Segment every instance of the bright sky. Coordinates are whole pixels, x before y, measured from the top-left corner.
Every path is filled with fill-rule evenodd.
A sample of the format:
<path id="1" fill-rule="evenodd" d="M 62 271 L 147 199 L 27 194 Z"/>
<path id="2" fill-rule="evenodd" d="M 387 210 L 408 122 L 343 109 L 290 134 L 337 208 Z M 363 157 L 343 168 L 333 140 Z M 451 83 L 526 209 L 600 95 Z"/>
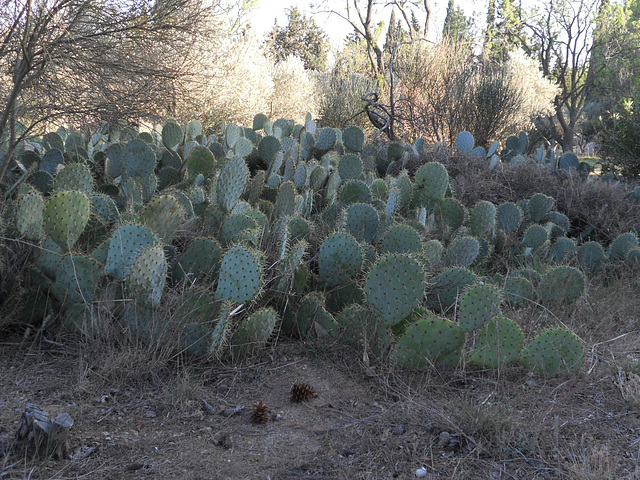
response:
<path id="1" fill-rule="evenodd" d="M 308 16 L 314 11 L 311 7 L 311 2 L 299 0 L 259 0 L 258 6 L 249 18 L 252 25 L 258 36 L 261 37 L 273 27 L 274 21 L 277 17 L 279 26 L 286 26 L 286 21 L 285 9 L 295 6 L 301 11 Z M 318 14 L 313 16 L 319 27 L 327 32 L 334 46 L 341 46 L 343 38 L 352 31 L 350 25 L 344 20 L 334 15 Z M 430 23 L 430 28 L 433 33 L 440 33 L 446 13 L 448 0 L 432 0 L 432 19 Z M 455 6 L 460 6 L 468 16 L 474 15 L 477 19 L 484 20 L 488 1 L 458 0 Z M 344 9 L 347 0 L 327 0 L 327 5 L 331 5 L 334 10 Z M 383 20 L 387 25 L 391 11 L 389 6 L 378 13 L 376 20 Z M 329 8 L 321 8 L 315 10 L 325 10 Z M 422 22 L 423 16 L 418 17 Z"/>

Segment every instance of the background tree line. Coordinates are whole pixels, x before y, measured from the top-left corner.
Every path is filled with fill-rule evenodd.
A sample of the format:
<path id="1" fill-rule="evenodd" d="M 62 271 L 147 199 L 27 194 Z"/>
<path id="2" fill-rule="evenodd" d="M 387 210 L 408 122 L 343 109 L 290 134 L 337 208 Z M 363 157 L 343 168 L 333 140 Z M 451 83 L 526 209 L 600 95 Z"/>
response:
<path id="1" fill-rule="evenodd" d="M 340 50 L 332 51 L 327 35 L 310 16 L 289 7 L 285 26 L 276 24 L 266 36 L 258 37 L 245 19 L 254 3 L 242 0 L 115 0 L 108 2 L 69 0 L 5 0 L 0 11 L 0 174 L 15 166 L 24 139 L 61 124 L 108 129 L 120 122 L 153 123 L 168 115 L 182 120 L 197 118 L 215 130 L 223 120 L 247 124 L 256 112 L 300 120 L 308 110 L 325 126 L 342 126 L 354 122 L 374 132 L 363 112 L 362 96 L 375 90 L 379 101 L 392 116 L 396 134 L 409 140 L 421 136 L 431 141 L 451 141 L 460 130 L 470 130 L 481 145 L 524 129 L 540 142 L 571 150 L 577 137 L 595 139 L 602 145 L 602 156 L 627 175 L 638 175 L 638 146 L 633 143 L 640 132 L 638 57 L 640 9 L 639 0 L 589 0 L 522 3 L 514 0 L 488 0 L 482 21 L 467 16 L 453 0 L 448 1 L 443 25 L 434 30 L 430 0 L 347 0 L 338 8 L 318 7 L 352 26 Z"/>

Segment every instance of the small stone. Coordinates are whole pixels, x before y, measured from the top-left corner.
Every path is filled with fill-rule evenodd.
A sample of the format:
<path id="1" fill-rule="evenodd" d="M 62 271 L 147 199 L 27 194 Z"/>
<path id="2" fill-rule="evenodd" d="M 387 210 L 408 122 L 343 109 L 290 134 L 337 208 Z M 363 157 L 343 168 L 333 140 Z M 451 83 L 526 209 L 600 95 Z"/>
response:
<path id="1" fill-rule="evenodd" d="M 405 432 L 403 426 L 401 425 L 396 425 L 392 430 L 392 434 L 395 435 L 401 435 Z"/>
<path id="2" fill-rule="evenodd" d="M 421 478 L 425 477 L 427 474 L 427 473 L 426 469 L 422 468 L 420 468 L 416 470 L 415 475 L 416 477 Z"/>

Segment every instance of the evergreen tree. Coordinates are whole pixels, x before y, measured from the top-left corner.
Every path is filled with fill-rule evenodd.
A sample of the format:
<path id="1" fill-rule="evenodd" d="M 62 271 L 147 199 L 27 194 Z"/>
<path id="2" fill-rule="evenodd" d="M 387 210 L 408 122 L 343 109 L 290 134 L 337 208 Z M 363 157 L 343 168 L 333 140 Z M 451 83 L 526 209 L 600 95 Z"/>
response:
<path id="1" fill-rule="evenodd" d="M 280 61 L 292 55 L 301 58 L 306 69 L 325 70 L 329 47 L 329 42 L 326 34 L 315 22 L 312 18 L 308 18 L 295 7 L 290 7 L 287 11 L 287 26 L 279 27 L 276 21 L 272 30 L 267 35 L 266 45 L 272 53 L 276 61 Z"/>
<path id="2" fill-rule="evenodd" d="M 455 7 L 455 0 L 449 0 L 443 28 L 443 36 L 454 42 L 467 42 L 471 40 L 471 30 L 473 23 L 471 19 L 466 16 L 460 7 Z"/>

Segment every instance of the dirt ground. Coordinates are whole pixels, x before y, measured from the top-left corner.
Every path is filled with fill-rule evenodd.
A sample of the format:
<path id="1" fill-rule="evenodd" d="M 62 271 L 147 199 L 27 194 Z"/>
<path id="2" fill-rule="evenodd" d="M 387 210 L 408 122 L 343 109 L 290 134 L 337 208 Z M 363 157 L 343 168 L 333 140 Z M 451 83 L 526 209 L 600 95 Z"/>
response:
<path id="1" fill-rule="evenodd" d="M 366 365 L 353 349 L 339 345 L 320 348 L 300 341 L 280 342 L 277 348 L 239 365 L 167 363 L 161 370 L 141 369 L 134 358 L 112 357 L 99 362 L 81 346 L 42 339 L 36 343 L 5 340 L 0 345 L 0 402 L 0 479 L 233 479 L 412 479 L 420 468 L 426 479 L 627 479 L 640 478 L 640 422 L 637 412 L 626 405 L 607 367 L 593 351 L 580 375 L 549 377 L 532 376 L 519 366 L 483 371 L 469 367 L 447 370 L 431 368 L 416 372 L 402 372 L 383 362 Z M 11 440 L 27 402 L 35 403 L 51 414 L 69 412 L 75 421 L 69 437 L 68 458 L 34 459 L 18 453 L 9 454 Z M 317 395 L 302 403 L 293 403 L 288 394 L 294 381 L 312 386 Z M 251 421 L 255 403 L 264 402 L 270 410 L 267 423 L 257 424 Z"/>

